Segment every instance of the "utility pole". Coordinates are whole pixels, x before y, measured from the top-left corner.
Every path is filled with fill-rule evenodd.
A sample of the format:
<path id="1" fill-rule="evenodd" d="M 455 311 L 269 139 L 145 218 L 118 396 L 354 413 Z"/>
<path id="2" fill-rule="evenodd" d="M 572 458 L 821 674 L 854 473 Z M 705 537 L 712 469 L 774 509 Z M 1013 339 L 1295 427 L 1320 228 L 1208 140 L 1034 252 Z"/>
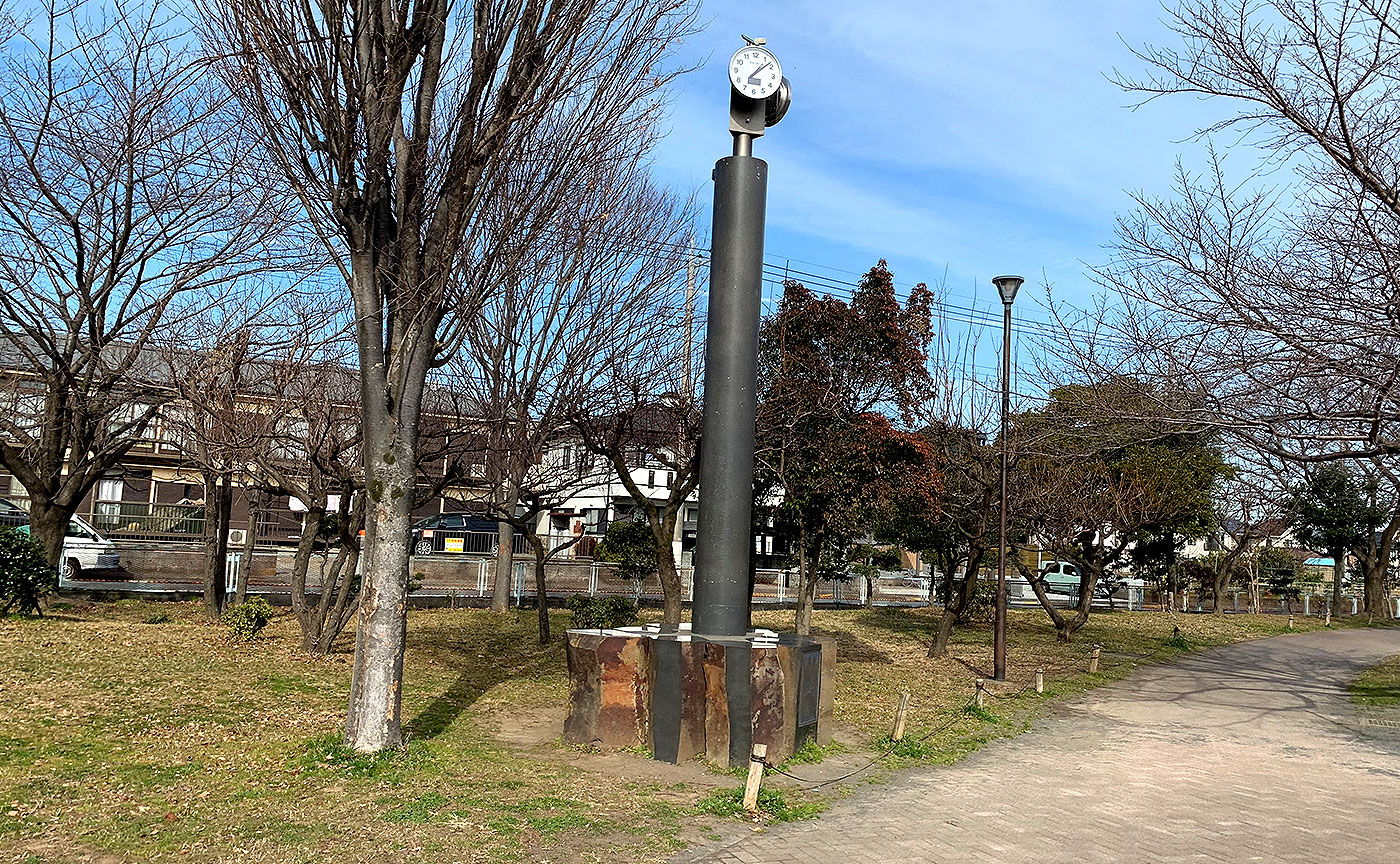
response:
<path id="1" fill-rule="evenodd" d="M 684 399 L 688 402 L 694 398 L 694 377 L 693 366 L 694 334 L 694 309 L 697 291 L 696 286 L 697 262 L 693 237 L 690 246 L 690 252 L 687 262 L 687 286 L 684 310 L 685 350 L 683 361 Z"/>

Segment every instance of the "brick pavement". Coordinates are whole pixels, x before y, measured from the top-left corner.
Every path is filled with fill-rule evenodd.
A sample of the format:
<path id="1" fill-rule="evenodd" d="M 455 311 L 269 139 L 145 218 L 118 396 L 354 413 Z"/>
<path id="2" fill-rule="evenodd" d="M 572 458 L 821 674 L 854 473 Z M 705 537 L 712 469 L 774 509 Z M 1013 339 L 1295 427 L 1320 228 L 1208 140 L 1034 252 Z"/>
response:
<path id="1" fill-rule="evenodd" d="M 1322 632 L 1254 641 L 1203 652 L 1170 665 L 1148 667 L 1058 709 L 1029 733 L 991 745 L 954 766 L 923 768 L 880 786 L 864 787 L 816 821 L 782 825 L 713 848 L 692 850 L 676 858 L 677 864 L 827 864 L 941 862 L 1004 864 L 1023 862 L 1393 862 L 1400 858 L 1400 736 L 1366 733 L 1347 702 L 1346 685 L 1365 667 L 1400 650 L 1400 629 Z"/>

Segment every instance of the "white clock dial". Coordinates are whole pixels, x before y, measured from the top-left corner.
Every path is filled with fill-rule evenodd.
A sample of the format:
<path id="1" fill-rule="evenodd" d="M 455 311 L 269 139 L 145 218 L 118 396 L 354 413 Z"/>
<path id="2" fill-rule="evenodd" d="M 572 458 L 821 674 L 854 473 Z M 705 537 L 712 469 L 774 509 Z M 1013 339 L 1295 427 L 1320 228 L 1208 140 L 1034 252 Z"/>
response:
<path id="1" fill-rule="evenodd" d="M 781 85 L 782 77 L 782 70 L 777 58 L 764 48 L 751 46 L 739 50 L 732 57 L 729 66 L 729 75 L 733 88 L 743 96 L 755 99 L 764 99 L 776 92 Z"/>

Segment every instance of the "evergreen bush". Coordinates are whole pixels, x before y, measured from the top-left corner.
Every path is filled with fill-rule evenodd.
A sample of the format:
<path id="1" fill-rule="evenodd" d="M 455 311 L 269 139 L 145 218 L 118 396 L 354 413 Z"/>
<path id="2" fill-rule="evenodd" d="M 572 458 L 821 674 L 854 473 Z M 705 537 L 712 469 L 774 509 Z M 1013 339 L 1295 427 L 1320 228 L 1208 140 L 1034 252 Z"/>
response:
<path id="1" fill-rule="evenodd" d="M 229 629 L 232 636 L 239 641 L 250 641 L 266 626 L 273 616 L 273 608 L 264 598 L 254 597 L 240 604 L 229 607 L 222 616 L 222 621 Z"/>
<path id="2" fill-rule="evenodd" d="M 47 563 L 42 544 L 26 532 L 0 526 L 0 615 L 16 611 L 22 614 L 39 614 L 40 599 L 56 590 L 57 585 L 57 570 Z"/>
<path id="3" fill-rule="evenodd" d="M 637 605 L 628 599 L 620 597 L 592 597 L 577 595 L 567 600 L 567 606 L 573 614 L 573 627 L 583 629 L 597 628 L 608 629 L 633 625 L 639 622 Z"/>

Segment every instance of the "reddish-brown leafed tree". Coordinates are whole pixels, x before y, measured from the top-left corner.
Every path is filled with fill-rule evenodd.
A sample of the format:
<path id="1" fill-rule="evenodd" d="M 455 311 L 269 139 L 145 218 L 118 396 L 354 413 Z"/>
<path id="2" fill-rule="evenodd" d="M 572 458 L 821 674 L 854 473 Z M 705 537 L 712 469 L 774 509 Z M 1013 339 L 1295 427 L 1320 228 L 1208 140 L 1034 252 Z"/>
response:
<path id="1" fill-rule="evenodd" d="M 932 295 L 923 284 L 915 287 L 903 305 L 897 299 L 892 275 L 883 260 L 866 274 L 848 303 L 831 296 L 817 296 L 799 283 L 787 283 L 778 312 L 764 323 L 760 336 L 761 397 L 758 414 L 757 512 L 773 512 L 781 531 L 791 540 L 799 574 L 797 632 L 809 633 L 817 581 L 830 572 L 844 569 L 845 554 L 854 541 L 870 531 L 895 506 L 910 506 L 911 498 L 930 502 L 938 486 L 934 452 L 925 439 L 911 432 L 929 403 L 933 388 L 926 364 L 931 328 Z"/>

